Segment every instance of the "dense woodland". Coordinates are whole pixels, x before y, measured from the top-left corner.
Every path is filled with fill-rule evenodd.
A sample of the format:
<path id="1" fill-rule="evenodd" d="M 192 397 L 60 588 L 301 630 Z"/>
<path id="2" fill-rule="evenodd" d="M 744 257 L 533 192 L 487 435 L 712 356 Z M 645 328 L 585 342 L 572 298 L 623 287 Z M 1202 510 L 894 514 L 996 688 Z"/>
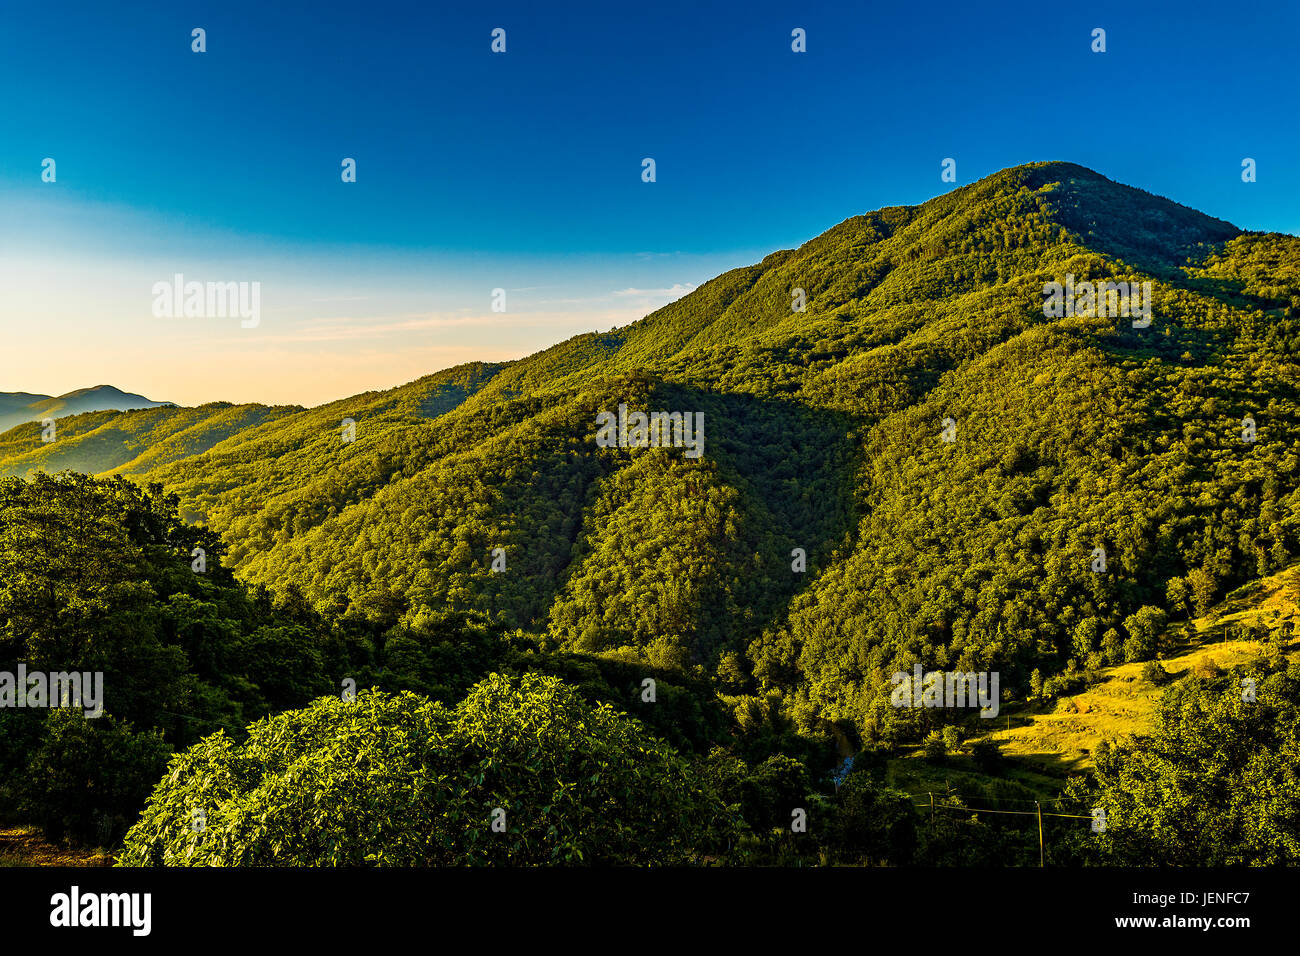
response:
<path id="1" fill-rule="evenodd" d="M 126 863 L 791 862 L 918 864 L 1037 863 L 1036 836 L 996 817 L 917 813 L 913 798 L 890 787 L 887 762 L 918 747 L 937 763 L 980 731 L 978 717 L 890 706 L 891 674 L 913 668 L 1000 672 L 1004 701 L 1049 698 L 1089 684 L 1106 665 L 1157 659 L 1229 591 L 1299 561 L 1300 238 L 1251 233 L 1066 163 L 1013 168 L 924 204 L 855 216 L 800 247 L 723 275 L 630 327 L 575 338 L 516 363 L 468 365 L 314 409 L 229 405 L 92 413 L 60 420 L 59 440 L 42 444 L 37 423 L 0 434 L 0 626 L 0 671 L 16 666 L 105 671 L 108 716 L 0 710 L 0 812 L 82 839 L 120 845 Z M 1243 713 L 1225 678 L 1184 680 L 1168 688 L 1154 737 L 1118 742 L 1062 791 L 1063 806 L 1112 808 L 1106 834 L 1076 833 L 1053 848 L 1059 863 L 1300 863 L 1296 668 L 1279 655 L 1260 665 L 1261 704 Z M 1153 282 L 1153 324 L 1139 330 L 1122 317 L 1044 317 L 1043 284 L 1065 277 Z M 705 452 L 597 447 L 594 415 L 618 407 L 704 412 Z M 943 800 L 1025 798 L 985 748 L 979 791 Z M 1204 782 L 1184 813 L 1169 801 L 1189 774 Z M 207 807 L 208 835 L 199 842 L 187 824 L 194 806 Z M 1224 756 L 1207 769 L 1188 758 L 1200 749 Z M 360 780 L 374 781 L 374 802 L 358 807 Z M 807 833 L 790 831 L 793 808 L 807 812 Z M 492 809 L 505 809 L 506 834 L 490 831 Z M 807 311 L 791 311 L 794 288 L 805 290 Z M 193 548 L 205 550 L 205 572 L 191 570 Z"/>

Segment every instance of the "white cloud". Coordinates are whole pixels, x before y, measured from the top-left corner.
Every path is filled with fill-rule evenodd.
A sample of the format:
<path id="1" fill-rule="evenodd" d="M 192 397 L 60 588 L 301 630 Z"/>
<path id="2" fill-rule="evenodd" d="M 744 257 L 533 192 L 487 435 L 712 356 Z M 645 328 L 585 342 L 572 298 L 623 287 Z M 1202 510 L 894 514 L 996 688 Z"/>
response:
<path id="1" fill-rule="evenodd" d="M 669 288 L 651 289 L 644 289 L 630 288 L 614 291 L 613 295 L 620 297 L 631 297 L 647 299 L 664 299 L 672 301 L 685 295 L 694 290 L 696 286 L 690 283 L 676 283 Z"/>

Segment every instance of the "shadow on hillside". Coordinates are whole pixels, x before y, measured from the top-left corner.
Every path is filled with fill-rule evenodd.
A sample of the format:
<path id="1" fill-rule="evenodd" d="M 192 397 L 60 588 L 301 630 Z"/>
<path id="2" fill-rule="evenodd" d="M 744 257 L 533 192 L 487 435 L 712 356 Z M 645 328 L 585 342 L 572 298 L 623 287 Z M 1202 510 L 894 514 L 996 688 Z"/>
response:
<path id="1" fill-rule="evenodd" d="M 765 589 L 750 595 L 754 614 L 746 642 L 780 615 L 794 595 L 812 580 L 829 559 L 832 551 L 858 525 L 853 503 L 854 472 L 861 459 L 861 451 L 849 437 L 854 423 L 845 415 L 814 409 L 795 401 L 736 393 L 719 393 L 663 383 L 653 393 L 664 407 L 704 411 L 712 430 L 706 430 L 706 454 L 716 460 L 726 481 L 740 490 L 749 508 L 750 527 L 741 530 L 747 540 L 757 540 L 765 575 Z M 792 549 L 802 547 L 807 557 L 807 571 L 799 573 L 792 571 Z"/>
<path id="2" fill-rule="evenodd" d="M 861 453 L 848 438 L 853 423 L 844 416 L 811 409 L 795 401 L 707 391 L 671 383 L 653 382 L 645 399 L 628 398 L 631 409 L 704 413 L 703 465 L 709 466 L 707 480 L 699 481 L 689 467 L 653 493 L 715 498 L 711 489 L 721 485 L 737 490 L 736 517 L 725 522 L 730 532 L 714 540 L 729 566 L 719 569 L 720 590 L 691 590 L 700 582 L 679 581 L 684 600 L 670 610 L 684 616 L 698 662 L 704 663 L 719 643 L 742 648 L 779 615 L 801 587 L 810 582 L 854 524 L 851 478 Z M 547 503 L 563 508 L 562 523 L 571 530 L 549 571 L 533 568 L 528 605 L 517 608 L 519 625 L 545 629 L 549 609 L 577 576 L 586 577 L 588 587 L 621 578 L 608 568 L 596 568 L 578 544 L 586 534 L 600 535 L 592 507 L 610 487 L 603 479 L 641 455 L 662 452 L 629 450 L 626 457 L 602 454 L 591 440 L 570 435 L 570 444 L 555 442 L 546 456 L 531 466 L 538 481 L 512 483 L 500 496 L 501 520 L 517 521 L 540 509 L 539 499 L 561 483 L 555 475 L 570 475 L 574 485 L 561 501 L 551 497 Z M 664 539 L 663 516 L 649 513 L 643 518 L 647 541 Z M 800 574 L 792 570 L 792 549 L 805 549 L 808 570 Z M 604 611 L 584 606 L 594 622 Z M 644 555 L 627 557 L 636 561 L 644 574 Z"/>
<path id="3" fill-rule="evenodd" d="M 1070 755 L 1051 751 L 1035 752 L 1018 752 L 1005 758 L 1009 767 L 1056 779 L 1063 783 L 1070 777 L 1085 773 L 1090 768 L 1092 757 L 1091 751 L 1085 750 Z"/>
<path id="4" fill-rule="evenodd" d="M 1063 185 L 1048 200 L 1057 208 L 1060 221 L 1089 247 L 1163 279 L 1175 280 L 1188 260 L 1202 259 L 1242 232 L 1236 226 L 1148 192 L 1121 185 L 1088 172 L 1063 169 L 1044 172 L 1044 176 L 1059 177 Z"/>

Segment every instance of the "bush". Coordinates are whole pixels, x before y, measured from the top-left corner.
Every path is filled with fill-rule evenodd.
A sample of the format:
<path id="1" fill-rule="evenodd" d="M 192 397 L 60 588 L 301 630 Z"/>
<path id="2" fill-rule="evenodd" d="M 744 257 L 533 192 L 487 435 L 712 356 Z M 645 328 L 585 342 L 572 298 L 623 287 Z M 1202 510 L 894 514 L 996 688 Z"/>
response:
<path id="1" fill-rule="evenodd" d="M 1156 661 L 1149 661 L 1142 667 L 1140 675 L 1142 679 L 1156 686 L 1161 686 L 1169 682 L 1173 679 L 1173 675 L 1168 672 Z"/>
<path id="2" fill-rule="evenodd" d="M 1107 664 L 1116 665 L 1121 663 L 1124 655 L 1123 644 L 1119 634 L 1115 629 L 1111 628 L 1104 635 L 1102 641 L 1102 652 Z"/>
<path id="3" fill-rule="evenodd" d="M 939 763 L 944 761 L 947 751 L 943 735 L 937 730 L 932 730 L 924 739 L 922 747 L 925 758 L 933 762 Z"/>
<path id="4" fill-rule="evenodd" d="M 981 772 L 991 774 L 997 772 L 1003 765 L 1004 759 L 997 743 L 989 737 L 972 742 L 969 748 L 975 765 Z"/>
<path id="5" fill-rule="evenodd" d="M 943 727 L 942 734 L 945 750 L 949 753 L 956 753 L 960 748 L 962 740 L 960 728 L 952 724 Z"/>
<path id="6" fill-rule="evenodd" d="M 254 723 L 243 745 L 218 732 L 175 758 L 127 840 L 118 865 L 379 865 L 687 863 L 735 837 L 739 820 L 684 760 L 638 724 L 606 705 L 590 706 L 559 679 L 530 674 L 518 680 L 496 674 L 476 685 L 455 709 L 411 694 L 360 693 L 352 703 L 333 697 Z M 190 822 L 197 808 L 206 813 L 206 830 L 196 833 Z"/>
<path id="7" fill-rule="evenodd" d="M 1065 833 L 1066 856 L 1076 861 L 1121 866 L 1213 867 L 1294 866 L 1300 863 L 1300 808 L 1294 791 L 1300 762 L 1300 673 L 1289 670 L 1259 678 L 1257 698 L 1244 701 L 1239 675 L 1226 675 L 1208 680 L 1193 678 L 1181 681 L 1163 694 L 1149 734 L 1096 749 L 1094 772 L 1072 778 L 1064 790 L 1066 812 L 1090 814 L 1095 806 L 1106 810 L 1107 831 L 1099 836 L 1084 827 Z"/>
<path id="8" fill-rule="evenodd" d="M 105 714 L 88 720 L 80 711 L 60 708 L 49 711 L 43 738 L 25 770 L 20 788 L 20 808 L 27 817 L 42 827 L 48 839 L 57 840 L 69 835 L 83 843 L 112 846 L 121 836 L 165 768 L 170 750 L 157 732 L 135 732 L 130 724 Z"/>
<path id="9" fill-rule="evenodd" d="M 786 755 L 773 755 L 753 769 L 741 783 L 741 804 L 745 821 L 757 832 L 764 832 L 775 827 L 789 827 L 792 809 L 804 805 L 809 791 L 807 770 L 802 763 Z"/>
<path id="10" fill-rule="evenodd" d="M 1129 635 L 1124 644 L 1124 659 L 1129 662 L 1148 660 L 1154 658 L 1162 642 L 1167 625 L 1167 614 L 1162 610 L 1152 606 L 1145 606 L 1124 620 L 1124 626 Z"/>
<path id="11" fill-rule="evenodd" d="M 905 865 L 911 861 L 916 847 L 916 821 L 910 798 L 906 793 L 877 787 L 865 772 L 852 772 L 837 794 L 834 813 L 828 826 L 827 845 L 846 862 L 860 862 L 878 865 Z"/>

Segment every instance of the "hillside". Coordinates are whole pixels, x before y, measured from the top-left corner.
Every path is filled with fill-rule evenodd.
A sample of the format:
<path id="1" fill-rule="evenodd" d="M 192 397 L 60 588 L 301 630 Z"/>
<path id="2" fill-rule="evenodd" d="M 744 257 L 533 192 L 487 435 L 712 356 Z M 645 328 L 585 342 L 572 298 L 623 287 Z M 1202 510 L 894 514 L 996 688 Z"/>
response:
<path id="1" fill-rule="evenodd" d="M 1228 591 L 1300 559 L 1297 384 L 1300 341 L 1300 238 L 1252 233 L 1065 162 L 1011 168 L 922 204 L 856 215 L 799 247 L 723 275 L 629 327 L 571 339 L 515 363 L 461 366 L 384 393 L 369 393 L 313 409 L 212 406 L 69 418 L 56 448 L 41 448 L 30 424 L 0 435 L 0 470 L 78 467 L 159 482 L 179 495 L 186 514 L 220 531 L 241 577 L 280 590 L 292 582 L 317 606 L 381 616 L 395 606 L 413 623 L 444 609 L 478 611 L 542 638 L 544 646 L 700 670 L 733 692 L 775 697 L 783 714 L 807 729 L 835 721 L 861 741 L 915 739 L 941 717 L 889 707 L 889 674 L 913 666 L 1001 671 L 1007 695 L 1025 697 L 1034 671 L 1059 676 L 1149 659 L 1157 630 L 1205 612 Z M 597 447 L 595 414 L 625 404 L 634 409 L 704 412 L 705 455 Z M 1126 317 L 1045 316 L 1043 285 L 1066 278 L 1152 282 L 1152 325 L 1136 330 Z M 1257 441 L 1240 440 L 1245 416 L 1258 423 Z M 1095 547 L 1106 549 L 1106 573 L 1090 570 Z M 492 573 L 492 549 L 505 549 L 506 572 Z M 342 441 L 342 419 L 356 421 L 356 441 Z M 807 570 L 792 570 L 793 549 L 805 549 Z M 793 289 L 805 292 L 806 311 L 791 311 Z M 946 417 L 955 422 L 954 442 L 941 440 Z"/>
<path id="2" fill-rule="evenodd" d="M 1158 698 L 1163 688 L 1142 676 L 1143 664 L 1129 663 L 1103 669 L 1099 682 L 1047 704 L 1007 709 L 1011 728 L 990 734 L 1005 754 L 1032 759 L 1051 753 L 1054 766 L 1063 760 L 1070 770 L 1092 766 L 1092 755 L 1102 740 L 1151 732 Z M 1300 659 L 1300 636 L 1294 629 L 1300 618 L 1300 565 L 1243 586 L 1181 633 L 1158 662 L 1174 681 L 1189 676 L 1208 676 L 1248 666 L 1269 654 L 1273 646 L 1281 647 L 1291 660 Z"/>
<path id="3" fill-rule="evenodd" d="M 1157 663 L 1167 676 L 1154 680 L 1148 664 L 1133 662 L 1103 668 L 1045 698 L 1005 700 L 996 719 L 986 720 L 970 715 L 960 723 L 960 746 L 937 759 L 919 745 L 892 751 L 884 758 L 867 754 L 856 757 L 881 783 L 913 796 L 922 811 L 931 794 L 939 802 L 957 800 L 972 810 L 1027 811 L 1038 800 L 1046 810 L 1062 810 L 1062 790 L 1068 778 L 1095 771 L 1097 756 L 1108 747 L 1125 746 L 1130 740 L 1141 753 L 1147 751 L 1150 736 L 1159 732 L 1162 697 L 1174 685 L 1187 679 L 1206 681 L 1229 675 L 1228 687 L 1239 689 L 1241 675 L 1252 675 L 1259 682 L 1281 662 L 1300 663 L 1300 637 L 1294 630 L 1300 615 L 1300 565 L 1296 565 L 1242 587 L 1199 617 L 1167 635 Z M 998 757 L 991 762 L 980 759 L 981 749 L 993 746 Z"/>

